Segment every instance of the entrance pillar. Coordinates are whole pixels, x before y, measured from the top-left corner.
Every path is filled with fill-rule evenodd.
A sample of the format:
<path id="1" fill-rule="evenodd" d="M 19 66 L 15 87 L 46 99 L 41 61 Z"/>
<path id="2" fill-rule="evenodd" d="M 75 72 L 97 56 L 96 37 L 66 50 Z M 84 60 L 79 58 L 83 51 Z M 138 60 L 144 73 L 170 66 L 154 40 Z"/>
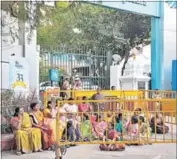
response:
<path id="1" fill-rule="evenodd" d="M 158 4 L 159 6 L 160 18 L 156 17 L 152 17 L 151 20 L 151 84 L 152 90 L 159 89 L 163 90 L 164 80 L 164 63 L 163 65 L 164 59 L 164 53 L 163 42 L 164 44 L 163 37 L 163 32 L 164 10 L 164 3 L 159 2 Z"/>

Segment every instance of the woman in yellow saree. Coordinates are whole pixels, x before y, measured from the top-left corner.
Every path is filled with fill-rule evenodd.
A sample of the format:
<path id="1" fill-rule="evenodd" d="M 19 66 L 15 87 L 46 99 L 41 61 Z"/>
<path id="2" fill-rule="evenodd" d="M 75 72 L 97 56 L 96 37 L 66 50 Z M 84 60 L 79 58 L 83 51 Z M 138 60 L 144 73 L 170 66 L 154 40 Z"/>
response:
<path id="1" fill-rule="evenodd" d="M 10 123 L 11 125 L 15 136 L 17 148 L 16 154 L 19 155 L 20 155 L 23 153 L 30 153 L 34 151 L 35 152 L 39 152 L 43 151 L 41 149 L 42 146 L 41 141 L 41 133 L 40 129 L 36 128 L 32 128 L 32 124 L 29 115 L 25 112 L 24 112 L 23 108 L 16 107 L 15 112 L 14 116 L 11 119 Z"/>
<path id="2" fill-rule="evenodd" d="M 45 108 L 43 113 L 44 115 L 44 121 L 45 125 L 49 127 L 49 128 L 53 130 L 54 139 L 56 140 L 56 117 L 57 111 L 55 107 L 55 103 L 51 101 L 48 101 L 48 105 L 46 109 Z"/>
<path id="3" fill-rule="evenodd" d="M 32 123 L 33 127 L 35 127 L 40 128 L 42 135 L 42 146 L 44 150 L 50 149 L 53 144 L 54 144 L 55 140 L 53 130 L 49 127 L 48 123 L 46 124 L 45 122 L 43 113 L 39 110 L 39 106 L 38 103 L 31 103 L 30 108 L 31 106 L 32 112 L 30 114 L 31 120 L 32 118 Z"/>

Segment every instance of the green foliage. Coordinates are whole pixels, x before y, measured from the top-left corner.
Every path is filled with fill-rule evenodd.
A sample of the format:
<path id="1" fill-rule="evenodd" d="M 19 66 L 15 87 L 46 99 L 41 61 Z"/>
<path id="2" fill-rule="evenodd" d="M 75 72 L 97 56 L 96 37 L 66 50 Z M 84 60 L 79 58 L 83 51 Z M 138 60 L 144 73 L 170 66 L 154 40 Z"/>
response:
<path id="1" fill-rule="evenodd" d="M 38 27 L 38 44 L 44 47 L 56 47 L 61 44 L 71 45 L 78 46 L 82 45 L 87 46 L 92 48 L 95 47 L 107 48 L 109 50 L 122 56 L 124 56 L 128 49 L 127 45 L 128 43 L 130 48 L 135 46 L 138 44 L 143 42 L 143 39 L 149 38 L 150 24 L 150 19 L 147 17 L 139 15 L 136 15 L 124 12 L 93 5 L 89 4 L 81 3 L 81 4 L 66 8 L 54 8 L 51 16 L 51 21 L 53 25 L 45 25 L 43 24 Z M 82 33 L 76 33 L 72 30 L 77 27 Z"/>
<path id="2" fill-rule="evenodd" d="M 43 24 L 38 27 L 38 44 L 42 47 L 48 47 L 57 48 L 59 45 L 64 44 L 68 46 L 73 46 L 78 47 L 83 45 L 89 48 L 103 48 L 109 51 L 113 54 L 120 54 L 121 58 L 125 60 L 124 66 L 122 70 L 122 74 L 123 74 L 126 62 L 128 61 L 130 49 L 141 43 L 149 44 L 150 35 L 150 18 L 145 16 L 133 14 L 121 11 L 110 9 L 95 5 L 84 3 L 78 3 L 74 2 L 68 7 L 62 8 L 58 7 L 54 8 L 51 15 L 50 14 L 52 25 L 45 25 Z M 81 32 L 77 33 L 72 30 L 76 28 Z"/>
<path id="3" fill-rule="evenodd" d="M 150 33 L 150 18 L 145 16 L 133 14 L 117 10 L 102 7 L 97 5 L 93 5 L 88 3 L 74 2 L 62 2 L 58 1 L 56 4 L 56 7 L 52 7 L 46 6 L 42 3 L 36 3 L 36 8 L 34 11 L 34 22 L 31 26 L 31 29 L 34 29 L 37 25 L 37 41 L 41 48 L 53 48 L 57 49 L 62 44 L 69 46 L 73 46 L 78 48 L 81 46 L 86 46 L 89 48 L 103 48 L 109 51 L 113 54 L 118 54 L 127 61 L 129 56 L 130 49 L 141 43 L 145 42 L 147 44 L 149 43 Z M 23 5 L 27 2 L 17 2 L 2 2 L 2 8 L 9 11 L 12 15 L 17 17 L 22 20 L 31 20 L 29 14 L 29 9 L 25 9 Z M 18 13 L 16 9 L 18 3 L 19 9 Z M 79 32 L 73 31 L 73 30 L 78 28 Z M 46 71 L 45 72 L 45 76 L 47 76 Z"/>

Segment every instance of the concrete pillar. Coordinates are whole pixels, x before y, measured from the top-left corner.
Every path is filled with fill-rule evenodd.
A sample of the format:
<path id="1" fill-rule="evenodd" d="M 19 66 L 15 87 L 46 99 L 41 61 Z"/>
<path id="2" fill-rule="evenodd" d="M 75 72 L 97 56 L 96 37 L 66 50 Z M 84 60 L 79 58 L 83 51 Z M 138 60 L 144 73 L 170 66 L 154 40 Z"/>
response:
<path id="1" fill-rule="evenodd" d="M 29 72 L 30 76 L 29 78 L 30 84 L 30 90 L 36 90 L 37 95 L 39 96 L 39 50 L 36 50 L 40 48 L 37 45 L 37 35 L 36 30 L 34 30 L 30 42 L 28 40 L 29 32 L 25 32 L 25 33 L 24 37 L 25 35 L 24 51 L 25 53 L 24 54 L 29 64 L 30 68 Z M 28 24 L 25 24 L 26 27 L 28 27 Z"/>
<path id="2" fill-rule="evenodd" d="M 163 69 L 164 63 L 164 56 L 163 39 L 163 33 L 164 9 L 164 3 L 160 2 L 158 4 L 160 9 L 159 10 L 161 18 L 153 17 L 151 19 L 151 85 L 153 90 L 156 89 L 163 89 L 164 77 L 164 67 Z"/>

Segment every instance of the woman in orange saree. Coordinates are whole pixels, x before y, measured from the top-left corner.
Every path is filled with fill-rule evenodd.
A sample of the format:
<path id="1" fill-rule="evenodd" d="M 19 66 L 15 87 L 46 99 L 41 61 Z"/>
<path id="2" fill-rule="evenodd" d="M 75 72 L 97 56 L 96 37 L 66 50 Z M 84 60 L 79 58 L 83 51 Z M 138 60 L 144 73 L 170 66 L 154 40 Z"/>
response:
<path id="1" fill-rule="evenodd" d="M 24 112 L 23 108 L 16 107 L 15 112 L 14 116 L 11 119 L 10 123 L 14 133 L 17 147 L 16 153 L 17 155 L 21 155 L 23 153 L 38 152 L 38 151 L 41 152 L 42 150 L 41 137 L 41 133 L 40 129 L 36 128 L 32 128 L 32 124 L 29 116 L 30 115 L 25 112 Z"/>
<path id="2" fill-rule="evenodd" d="M 50 101 L 48 101 L 48 105 L 46 109 L 45 108 L 43 112 L 44 116 L 44 121 L 45 125 L 49 127 L 49 128 L 53 130 L 54 138 L 56 141 L 56 118 L 57 110 L 56 110 L 54 102 Z"/>
<path id="3" fill-rule="evenodd" d="M 33 127 L 36 127 L 41 129 L 42 137 L 42 146 L 44 150 L 50 149 L 53 144 L 54 144 L 55 140 L 53 130 L 48 126 L 49 125 L 45 123 L 43 113 L 39 110 L 39 106 L 38 103 L 31 103 L 30 108 L 31 106 L 32 112 L 30 114 L 31 120 L 32 118 L 32 123 Z"/>

